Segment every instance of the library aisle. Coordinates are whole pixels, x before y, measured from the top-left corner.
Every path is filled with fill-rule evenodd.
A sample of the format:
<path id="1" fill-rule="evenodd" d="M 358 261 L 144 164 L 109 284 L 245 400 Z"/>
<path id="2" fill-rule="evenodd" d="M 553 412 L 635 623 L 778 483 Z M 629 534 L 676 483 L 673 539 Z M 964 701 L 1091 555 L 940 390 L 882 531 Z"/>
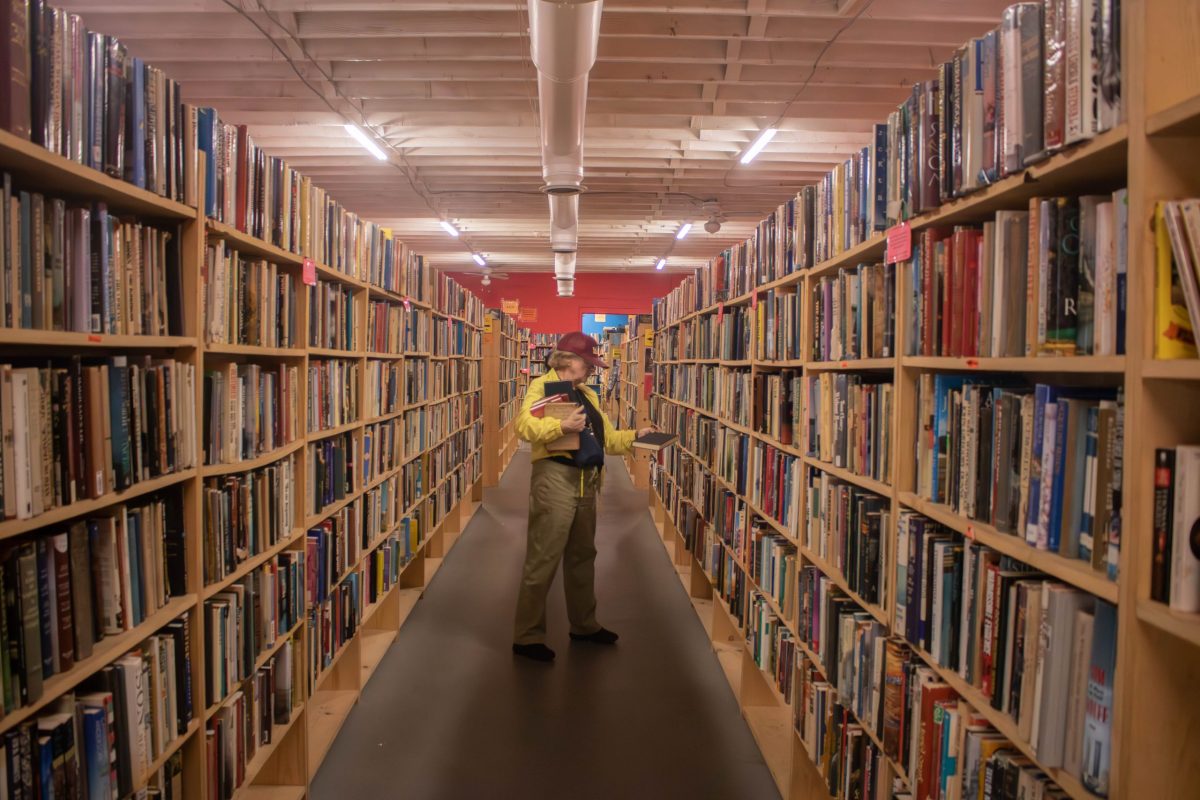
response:
<path id="1" fill-rule="evenodd" d="M 530 464 L 527 450 L 521 450 L 497 486 L 486 491 L 484 502 L 405 625 L 351 714 L 312 784 L 311 798 L 403 796 L 410 798 L 518 797 L 530 798 L 695 797 L 775 798 L 779 793 L 740 712 L 707 638 L 664 553 L 647 508 L 646 492 L 633 488 L 622 459 L 609 457 L 598 522 L 597 589 L 601 622 L 622 635 L 615 649 L 569 643 L 560 574 L 550 594 L 549 644 L 559 655 L 551 666 L 515 659 L 511 653 L 511 618 L 524 547 Z"/>

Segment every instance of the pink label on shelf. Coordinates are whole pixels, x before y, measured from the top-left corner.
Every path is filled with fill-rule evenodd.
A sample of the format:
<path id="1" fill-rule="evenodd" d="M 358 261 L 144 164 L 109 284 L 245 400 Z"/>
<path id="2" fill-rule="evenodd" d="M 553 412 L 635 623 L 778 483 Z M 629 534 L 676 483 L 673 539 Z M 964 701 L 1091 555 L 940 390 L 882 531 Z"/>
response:
<path id="1" fill-rule="evenodd" d="M 758 293 L 756 289 L 751 295 L 751 308 L 756 310 L 758 303 Z"/>
<path id="2" fill-rule="evenodd" d="M 309 258 L 303 259 L 303 268 L 302 279 L 304 284 L 312 286 L 317 284 L 316 266 L 315 262 Z"/>
<path id="3" fill-rule="evenodd" d="M 403 305 L 406 311 L 411 309 L 411 303 L 409 298 L 406 295 L 402 300 Z"/>
<path id="4" fill-rule="evenodd" d="M 979 368 L 979 361 L 974 358 L 968 358 L 965 363 L 967 367 L 974 368 Z"/>
<path id="5" fill-rule="evenodd" d="M 717 319 L 717 323 L 719 324 L 723 321 L 724 313 L 724 304 L 722 301 L 718 306 Z"/>
<path id="6" fill-rule="evenodd" d="M 100 335 L 90 334 L 86 337 L 88 341 L 94 343 L 98 343 L 102 341 Z"/>
<path id="7" fill-rule="evenodd" d="M 886 230 L 886 262 L 890 264 L 909 259 L 911 257 L 912 235 L 911 226 L 906 221 Z"/>

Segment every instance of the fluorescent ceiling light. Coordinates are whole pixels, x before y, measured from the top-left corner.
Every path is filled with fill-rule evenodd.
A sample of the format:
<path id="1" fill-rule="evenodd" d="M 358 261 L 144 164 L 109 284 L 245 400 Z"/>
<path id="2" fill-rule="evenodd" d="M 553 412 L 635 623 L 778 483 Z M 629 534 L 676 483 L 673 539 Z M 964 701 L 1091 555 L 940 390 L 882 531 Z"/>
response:
<path id="1" fill-rule="evenodd" d="M 687 236 L 690 231 L 692 227 L 692 223 L 688 222 L 681 226 L 677 233 L 675 238 L 678 240 L 682 240 Z"/>
<path id="2" fill-rule="evenodd" d="M 347 132 L 377 159 L 383 161 L 387 161 L 387 154 L 378 146 L 374 140 L 361 130 L 358 126 L 351 124 L 345 124 L 344 127 Z"/>
<path id="3" fill-rule="evenodd" d="M 458 229 L 451 223 L 445 220 L 441 220 L 440 223 L 441 227 L 451 236 L 456 238 L 460 235 Z"/>
<path id="4" fill-rule="evenodd" d="M 777 132 L 777 128 L 767 128 L 763 130 L 755 141 L 740 159 L 740 163 L 744 165 L 749 164 L 765 147 L 774 137 Z"/>
<path id="5" fill-rule="evenodd" d="M 663 270 L 666 264 L 666 258 L 660 258 L 655 265 L 655 269 L 659 271 Z"/>
<path id="6" fill-rule="evenodd" d="M 472 257 L 477 264 L 481 267 L 485 267 L 486 263 L 485 259 L 477 253 L 473 253 Z"/>

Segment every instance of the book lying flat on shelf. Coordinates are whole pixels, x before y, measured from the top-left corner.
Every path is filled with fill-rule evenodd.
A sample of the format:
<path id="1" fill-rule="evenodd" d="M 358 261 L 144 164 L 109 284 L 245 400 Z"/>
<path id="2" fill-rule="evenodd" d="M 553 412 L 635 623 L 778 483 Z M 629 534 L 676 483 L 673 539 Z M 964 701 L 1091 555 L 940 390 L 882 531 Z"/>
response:
<path id="1" fill-rule="evenodd" d="M 651 432 L 638 437 L 633 441 L 632 446 L 636 448 L 648 450 L 656 452 L 678 441 L 678 435 L 662 432 Z"/>

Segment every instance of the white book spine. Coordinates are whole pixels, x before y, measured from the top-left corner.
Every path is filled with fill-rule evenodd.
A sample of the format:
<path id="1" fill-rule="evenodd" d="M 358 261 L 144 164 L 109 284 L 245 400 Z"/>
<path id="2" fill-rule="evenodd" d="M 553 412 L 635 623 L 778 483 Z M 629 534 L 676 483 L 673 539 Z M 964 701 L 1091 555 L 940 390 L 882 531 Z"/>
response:
<path id="1" fill-rule="evenodd" d="M 1169 607 L 1186 612 L 1200 612 L 1200 560 L 1196 557 L 1200 548 L 1200 542 L 1193 543 L 1194 531 L 1200 530 L 1197 525 L 1200 521 L 1200 446 L 1178 446 L 1176 450 L 1176 457 L 1173 516 L 1174 524 L 1172 543 Z"/>

